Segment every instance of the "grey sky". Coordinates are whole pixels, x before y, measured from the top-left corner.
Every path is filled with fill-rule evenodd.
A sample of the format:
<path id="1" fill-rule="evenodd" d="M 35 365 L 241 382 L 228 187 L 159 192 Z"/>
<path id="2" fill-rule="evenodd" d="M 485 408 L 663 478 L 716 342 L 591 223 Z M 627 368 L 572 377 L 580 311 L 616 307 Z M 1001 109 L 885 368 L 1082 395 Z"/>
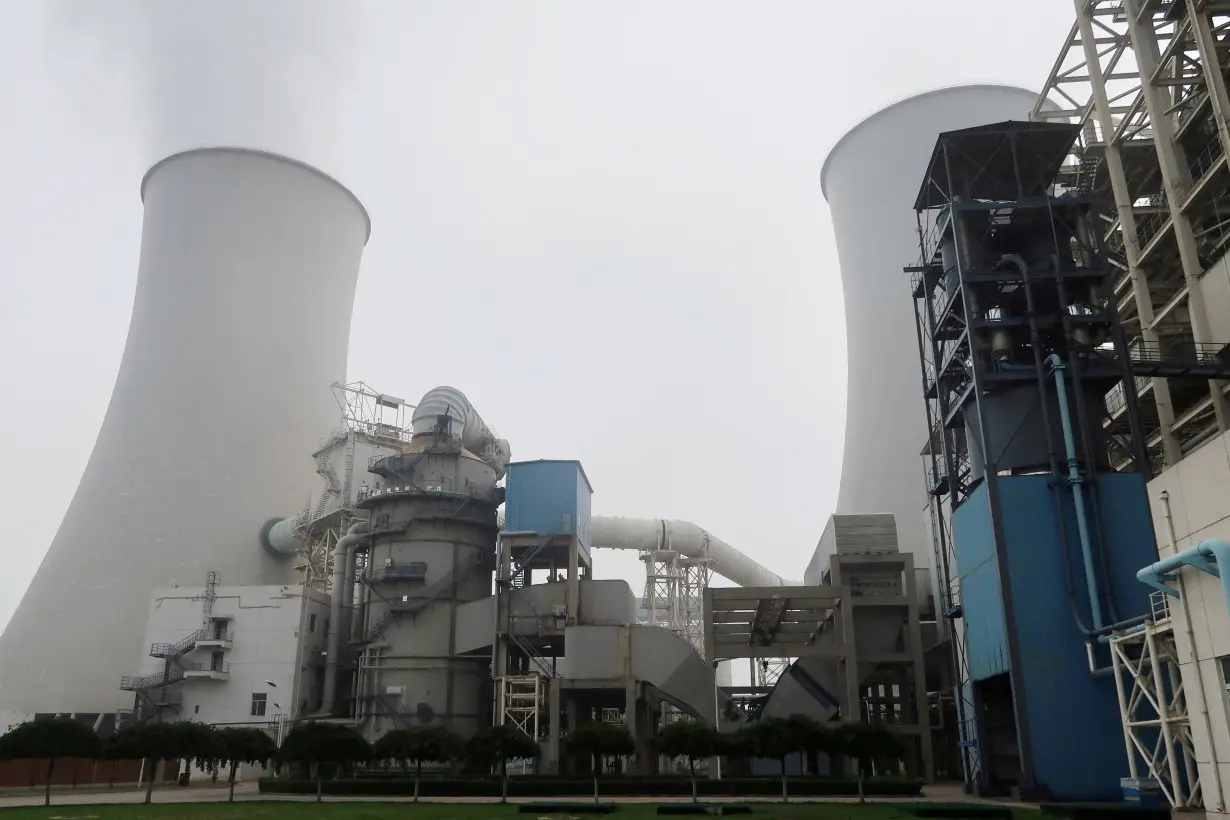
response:
<path id="1" fill-rule="evenodd" d="M 354 189 L 374 218 L 354 311 L 349 377 L 412 400 L 437 383 L 453 384 L 510 443 L 515 458 L 580 458 L 594 486 L 597 514 L 691 518 L 783 575 L 799 577 L 836 499 L 844 419 L 845 344 L 836 256 L 818 177 L 825 152 L 851 125 L 894 99 L 937 86 L 982 80 L 1040 87 L 1072 21 L 1071 0 L 947 0 L 943 3 L 883 0 L 856 16 L 857 4 L 797 0 L 434 0 L 183 2 L 51 0 L 0 6 L 0 189 L 0 354 L 8 389 L 0 409 L 0 443 L 10 462 L 0 489 L 0 626 L 7 622 L 70 500 L 101 423 L 123 348 L 136 274 L 141 221 L 138 181 L 149 163 L 170 151 L 213 142 L 269 147 L 319 165 Z M 642 583 L 635 557 L 600 555 L 598 570 Z M 200 499 L 200 516 L 226 514 Z"/>

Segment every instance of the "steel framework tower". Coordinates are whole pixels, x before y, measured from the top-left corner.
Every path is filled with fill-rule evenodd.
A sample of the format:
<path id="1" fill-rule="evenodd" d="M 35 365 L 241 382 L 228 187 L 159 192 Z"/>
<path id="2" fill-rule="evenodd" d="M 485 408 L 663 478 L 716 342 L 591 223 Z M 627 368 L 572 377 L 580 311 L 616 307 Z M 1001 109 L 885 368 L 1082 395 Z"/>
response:
<path id="1" fill-rule="evenodd" d="M 1034 119 L 1075 122 L 1082 126 L 1084 148 L 1081 163 L 1068 169 L 1072 182 L 1114 204 L 1102 223 L 1109 261 L 1115 267 L 1114 297 L 1127 333 L 1160 354 L 1191 353 L 1203 359 L 1216 355 L 1230 334 L 1230 284 L 1221 277 L 1201 278 L 1230 247 L 1230 125 L 1230 102 L 1226 80 L 1230 5 L 1222 0 L 1075 0 L 1076 18 L 1033 112 Z M 1183 456 L 1227 427 L 1226 380 L 1213 378 L 1206 383 L 1142 376 L 1138 383 L 1149 459 L 1154 472 L 1176 464 Z M 1126 433 L 1122 391 L 1108 397 L 1113 433 Z"/>
<path id="2" fill-rule="evenodd" d="M 344 379 L 354 291 L 363 248 L 371 229 L 367 213 L 351 192 L 325 174 L 291 159 L 246 149 L 208 148 L 172 155 L 148 171 L 141 188 L 145 208 L 136 292 L 127 342 L 108 410 L 75 496 L 37 573 L 0 642 L 0 709 L 24 713 L 106 714 L 126 704 L 118 684 L 141 649 L 152 588 L 196 581 L 213 569 L 222 583 L 289 583 L 295 576 L 290 561 L 261 549 L 257 535 L 270 516 L 300 507 L 315 483 L 311 471 L 292 469 L 336 423 L 337 409 L 325 388 Z"/>

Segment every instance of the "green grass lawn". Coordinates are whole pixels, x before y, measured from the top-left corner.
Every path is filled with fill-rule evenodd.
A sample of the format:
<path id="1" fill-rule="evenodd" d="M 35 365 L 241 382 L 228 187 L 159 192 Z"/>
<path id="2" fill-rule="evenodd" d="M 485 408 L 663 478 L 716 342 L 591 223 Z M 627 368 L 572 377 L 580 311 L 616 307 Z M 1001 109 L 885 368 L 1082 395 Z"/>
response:
<path id="1" fill-rule="evenodd" d="M 232 804 L 172 804 L 156 805 L 64 806 L 45 808 L 0 809 L 0 820 L 170 820 L 181 818 L 188 820 L 342 820 L 407 820 L 537 820 L 534 814 L 519 814 L 516 805 L 481 804 L 327 803 L 320 805 L 312 803 L 249 802 Z M 801 803 L 781 805 L 756 803 L 749 820 L 902 820 L 911 816 L 899 804 Z M 657 817 L 654 804 L 622 804 L 611 817 L 617 820 L 649 820 Z M 545 815 L 552 820 L 570 820 L 572 814 Z M 599 817 L 595 815 L 579 815 L 580 820 Z"/>

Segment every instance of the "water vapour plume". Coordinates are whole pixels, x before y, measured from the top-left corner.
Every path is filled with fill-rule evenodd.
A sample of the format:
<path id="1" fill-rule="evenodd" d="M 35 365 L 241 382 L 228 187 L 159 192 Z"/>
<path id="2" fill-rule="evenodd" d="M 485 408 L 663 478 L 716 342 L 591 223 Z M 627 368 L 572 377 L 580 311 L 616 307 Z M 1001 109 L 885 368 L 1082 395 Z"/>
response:
<path id="1" fill-rule="evenodd" d="M 119 71 L 125 92 L 135 97 L 150 159 L 203 144 L 235 144 L 287 153 L 310 162 L 330 165 L 336 156 L 343 97 L 356 51 L 356 34 L 364 3 L 353 0 L 109 0 L 105 3 L 56 0 L 51 10 L 52 35 L 65 34 L 86 49 L 93 78 Z"/>

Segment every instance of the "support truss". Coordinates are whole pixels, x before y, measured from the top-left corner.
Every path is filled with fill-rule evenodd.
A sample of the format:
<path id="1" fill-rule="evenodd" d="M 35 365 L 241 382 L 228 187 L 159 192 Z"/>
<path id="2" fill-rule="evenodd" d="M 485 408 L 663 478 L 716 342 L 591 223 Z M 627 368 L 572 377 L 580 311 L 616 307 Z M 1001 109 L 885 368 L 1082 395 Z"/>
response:
<path id="1" fill-rule="evenodd" d="M 542 739 L 546 725 L 544 719 L 547 703 L 547 683 L 545 678 L 537 675 L 503 676 L 497 680 L 499 709 L 497 725 L 512 725 L 532 739 Z"/>
<path id="2" fill-rule="evenodd" d="M 1116 209 L 1106 216 L 1105 237 L 1110 262 L 1121 271 L 1113 292 L 1127 333 L 1163 355 L 1182 349 L 1220 349 L 1224 343 L 1212 338 L 1200 277 L 1230 249 L 1230 104 L 1225 81 L 1230 58 L 1230 3 L 1221 0 L 1074 0 L 1076 18 L 1032 113 L 1033 119 L 1077 122 L 1084 126 L 1078 155 L 1068 169 L 1069 184 L 1079 190 L 1098 193 Z M 1227 429 L 1226 381 L 1154 377 L 1140 380 L 1141 414 L 1149 460 L 1154 473 L 1172 465 L 1210 437 Z M 1107 439 L 1121 437 L 1114 391 L 1108 397 Z"/>
<path id="3" fill-rule="evenodd" d="M 1154 619 L 1137 628 L 1114 634 L 1110 645 L 1130 774 L 1134 778 L 1146 778 L 1154 780 L 1172 807 L 1176 809 L 1198 808 L 1203 805 L 1187 703 L 1171 620 L 1162 595 L 1155 593 Z"/>

